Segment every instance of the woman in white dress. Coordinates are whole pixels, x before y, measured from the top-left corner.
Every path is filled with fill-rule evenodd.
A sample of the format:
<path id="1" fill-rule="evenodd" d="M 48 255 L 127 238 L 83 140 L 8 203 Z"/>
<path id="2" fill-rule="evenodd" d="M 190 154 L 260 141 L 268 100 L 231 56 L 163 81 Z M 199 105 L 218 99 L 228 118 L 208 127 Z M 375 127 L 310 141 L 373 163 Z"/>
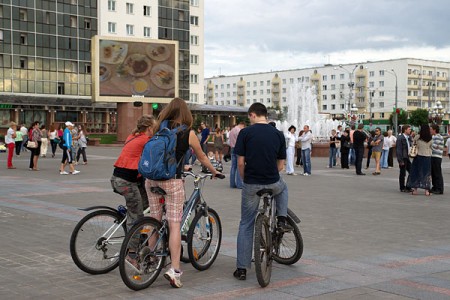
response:
<path id="1" fill-rule="evenodd" d="M 298 136 L 295 135 L 296 127 L 292 125 L 291 125 L 288 130 L 288 131 L 285 136 L 286 138 L 286 151 L 287 156 L 286 165 L 286 171 L 287 175 L 293 175 L 293 176 L 297 175 L 294 171 L 294 164 L 295 148 L 295 144 L 297 140 L 298 142 Z"/>

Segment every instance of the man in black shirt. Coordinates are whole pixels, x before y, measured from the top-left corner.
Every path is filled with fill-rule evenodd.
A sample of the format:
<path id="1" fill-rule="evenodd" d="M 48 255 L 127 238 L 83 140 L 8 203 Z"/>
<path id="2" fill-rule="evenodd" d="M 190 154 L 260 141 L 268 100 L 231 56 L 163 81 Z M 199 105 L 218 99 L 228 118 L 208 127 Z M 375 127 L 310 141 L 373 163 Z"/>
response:
<path id="1" fill-rule="evenodd" d="M 275 200 L 278 219 L 278 226 L 287 231 L 293 229 L 285 223 L 287 214 L 288 200 L 288 191 L 287 186 L 278 173 L 284 168 L 284 164 L 286 157 L 286 143 L 283 134 L 267 122 L 267 109 L 262 103 L 253 103 L 247 112 L 252 125 L 241 130 L 238 136 L 234 150 L 236 155 L 238 155 L 238 169 L 244 184 L 243 184 L 241 200 L 241 218 L 237 240 L 237 269 L 233 275 L 240 280 L 246 280 L 246 269 L 251 267 L 253 243 L 254 224 L 259 205 L 260 198 L 256 193 L 263 188 L 272 189 Z"/>
<path id="2" fill-rule="evenodd" d="M 364 175 L 366 174 L 361 171 L 362 166 L 362 162 L 364 154 L 364 142 L 366 141 L 367 137 L 367 136 L 363 130 L 364 126 L 363 124 L 359 124 L 358 129 L 354 132 L 353 137 L 353 146 L 355 153 L 355 162 L 356 174 L 359 175 Z"/>

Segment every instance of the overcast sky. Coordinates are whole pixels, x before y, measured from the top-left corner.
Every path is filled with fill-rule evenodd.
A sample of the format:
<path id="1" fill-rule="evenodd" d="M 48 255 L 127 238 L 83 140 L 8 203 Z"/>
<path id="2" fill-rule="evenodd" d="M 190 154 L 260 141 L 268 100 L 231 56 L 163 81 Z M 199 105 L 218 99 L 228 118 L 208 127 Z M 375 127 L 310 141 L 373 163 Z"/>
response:
<path id="1" fill-rule="evenodd" d="M 319 66 L 327 63 L 340 64 L 409 57 L 416 58 L 450 61 L 450 0 L 442 0 L 283 0 L 205 0 L 205 78 L 220 75 L 231 75 Z"/>

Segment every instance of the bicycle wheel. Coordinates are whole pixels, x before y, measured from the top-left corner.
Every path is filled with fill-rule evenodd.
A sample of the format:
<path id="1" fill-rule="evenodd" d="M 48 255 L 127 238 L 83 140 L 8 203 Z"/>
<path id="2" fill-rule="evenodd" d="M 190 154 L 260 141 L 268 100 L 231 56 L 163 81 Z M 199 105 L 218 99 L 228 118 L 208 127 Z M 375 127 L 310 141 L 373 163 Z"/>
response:
<path id="1" fill-rule="evenodd" d="M 254 249 L 255 263 L 255 270 L 258 282 L 261 287 L 265 287 L 270 283 L 272 267 L 272 242 L 270 230 L 268 217 L 262 214 L 258 214 L 255 223 Z"/>
<path id="2" fill-rule="evenodd" d="M 296 263 L 302 256 L 303 252 L 303 240 L 297 224 L 289 217 L 286 218 L 288 224 L 295 229 L 292 231 L 281 233 L 276 237 L 277 241 L 275 246 L 274 244 L 274 253 L 273 258 L 277 263 L 288 265 Z"/>
<path id="3" fill-rule="evenodd" d="M 140 290 L 148 287 L 155 281 L 164 266 L 167 253 L 167 244 L 166 235 L 160 236 L 159 231 L 162 226 L 161 222 L 149 217 L 144 217 L 138 221 L 130 230 L 127 234 L 120 250 L 119 267 L 121 277 L 124 283 L 132 290 Z"/>
<path id="4" fill-rule="evenodd" d="M 198 211 L 192 222 L 187 236 L 188 248 L 188 252 L 191 263 L 196 269 L 202 271 L 208 269 L 214 262 L 219 252 L 221 244 L 222 232 L 221 221 L 216 211 L 211 208 L 208 208 L 207 217 L 203 210 Z"/>
<path id="5" fill-rule="evenodd" d="M 72 232 L 70 240 L 70 254 L 75 264 L 83 271 L 93 275 L 106 273 L 114 269 L 118 266 L 118 260 L 121 245 L 126 233 L 126 226 L 125 222 L 120 226 L 119 224 L 123 218 L 119 213 L 108 210 L 99 210 L 90 213 L 81 219 Z"/>

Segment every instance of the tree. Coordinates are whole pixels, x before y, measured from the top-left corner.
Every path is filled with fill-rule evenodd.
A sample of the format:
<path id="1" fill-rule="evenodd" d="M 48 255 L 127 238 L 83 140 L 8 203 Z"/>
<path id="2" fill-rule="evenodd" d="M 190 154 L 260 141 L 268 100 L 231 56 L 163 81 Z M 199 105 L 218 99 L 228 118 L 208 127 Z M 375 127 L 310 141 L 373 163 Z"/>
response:
<path id="1" fill-rule="evenodd" d="M 397 124 L 400 125 L 408 124 L 408 114 L 406 110 L 400 109 L 400 113 L 398 115 Z M 393 119 L 395 112 L 390 115 L 389 121 L 392 127 L 395 127 L 393 126 L 394 124 Z"/>
<path id="2" fill-rule="evenodd" d="M 411 112 L 410 115 L 409 121 L 411 125 L 419 127 L 420 126 L 424 124 L 428 124 L 428 111 L 425 109 L 416 109 L 416 110 Z"/>

